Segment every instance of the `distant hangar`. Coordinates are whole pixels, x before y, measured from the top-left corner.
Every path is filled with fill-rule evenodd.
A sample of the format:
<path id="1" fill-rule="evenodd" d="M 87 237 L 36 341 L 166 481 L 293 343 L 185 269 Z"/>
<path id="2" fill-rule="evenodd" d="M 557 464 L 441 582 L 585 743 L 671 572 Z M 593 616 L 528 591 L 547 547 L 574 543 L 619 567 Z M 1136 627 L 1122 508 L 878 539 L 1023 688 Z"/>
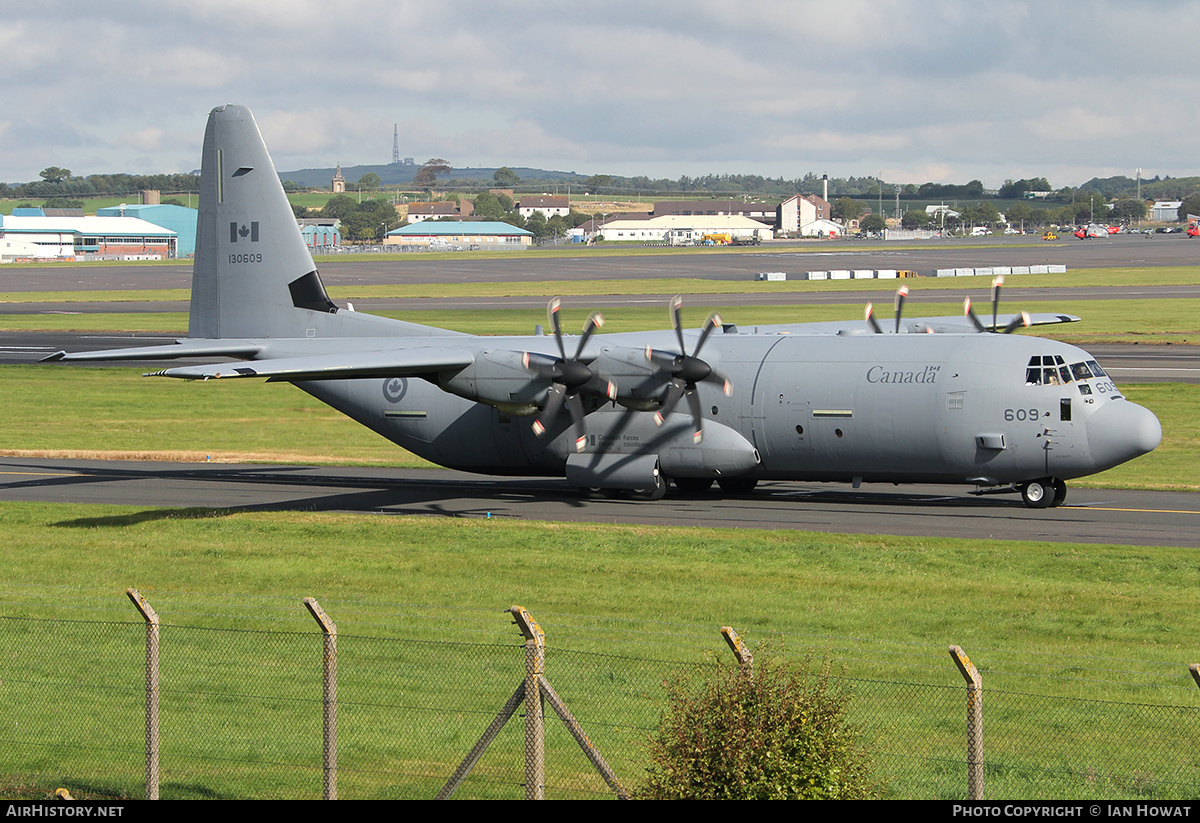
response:
<path id="1" fill-rule="evenodd" d="M 20 259 L 62 260 L 88 257 L 116 259 L 167 259 L 179 256 L 179 232 L 134 216 L 84 216 L 81 212 L 69 215 L 51 214 L 40 208 L 17 208 L 9 215 L 0 215 L 0 243 L 5 260 Z M 194 248 L 194 215 L 192 219 L 191 243 Z M 182 209 L 194 214 L 193 209 Z M 181 208 L 165 206 L 157 208 Z"/>

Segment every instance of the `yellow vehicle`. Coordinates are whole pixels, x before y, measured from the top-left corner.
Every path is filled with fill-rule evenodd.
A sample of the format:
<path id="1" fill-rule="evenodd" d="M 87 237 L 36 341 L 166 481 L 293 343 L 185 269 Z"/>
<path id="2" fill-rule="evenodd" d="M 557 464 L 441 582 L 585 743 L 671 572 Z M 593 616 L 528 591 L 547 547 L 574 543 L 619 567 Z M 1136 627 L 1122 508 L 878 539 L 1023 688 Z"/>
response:
<path id="1" fill-rule="evenodd" d="M 707 245 L 728 245 L 732 244 L 732 236 L 727 233 L 712 233 L 703 235 L 702 240 L 702 244 Z"/>
<path id="2" fill-rule="evenodd" d="M 1059 239 L 1056 233 L 1048 230 L 1044 232 L 1042 236 L 1042 240 L 1047 241 L 1051 241 Z"/>
<path id="3" fill-rule="evenodd" d="M 904 278 L 917 277 L 921 276 L 916 272 L 911 270 L 898 270 L 897 275 L 900 278 Z"/>

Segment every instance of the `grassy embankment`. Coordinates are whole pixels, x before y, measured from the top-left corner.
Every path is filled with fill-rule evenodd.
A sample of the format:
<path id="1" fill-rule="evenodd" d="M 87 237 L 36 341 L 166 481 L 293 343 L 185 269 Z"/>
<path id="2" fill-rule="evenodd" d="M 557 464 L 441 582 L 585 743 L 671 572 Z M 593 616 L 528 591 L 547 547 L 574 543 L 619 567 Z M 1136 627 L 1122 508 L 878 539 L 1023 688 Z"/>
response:
<path id="1" fill-rule="evenodd" d="M 164 619 L 164 777 L 167 796 L 315 796 L 319 786 L 319 639 L 299 599 L 315 595 L 339 626 L 343 797 L 432 795 L 521 676 L 518 639 L 502 609 L 514 601 L 530 609 L 549 635 L 548 674 L 623 779 L 634 781 L 645 764 L 640 747 L 663 702 L 662 682 L 680 662 L 724 655 L 716 629 L 733 624 L 751 644 L 782 643 L 790 656 L 810 649 L 839 661 L 856 683 L 855 719 L 865 725 L 888 794 L 900 797 L 961 797 L 963 689 L 945 646 L 961 644 L 985 674 L 989 796 L 1174 797 L 1191 789 L 1161 783 L 1190 773 L 1189 725 L 1142 708 L 1127 727 L 1094 729 L 1100 707 L 1080 700 L 1192 706 L 1199 700 L 1186 672 L 1195 650 L 1186 630 L 1200 576 L 1189 549 L 842 535 L 777 531 L 535 523 L 301 512 L 283 513 L 5 504 L 5 616 L 107 621 L 86 625 L 8 621 L 10 651 L 33 643 L 10 682 L 5 747 L 0 773 L 112 794 L 135 792 L 140 778 L 140 630 L 122 589 L 137 586 Z M 548 780 L 556 795 L 580 793 L 562 786 L 587 771 L 566 757 L 574 746 L 560 735 L 549 745 Z M 519 758 L 501 784 L 473 783 L 466 795 L 519 794 Z M 504 770 L 490 754 L 482 770 L 494 778 Z M 77 634 L 88 639 L 85 647 L 58 645 Z M 898 687 L 905 682 L 941 687 L 939 692 Z M 63 722 L 63 705 L 88 722 Z M 1153 756 L 1129 741 L 1153 740 Z M 445 641 L 477 644 L 455 651 Z M 503 660 L 488 649 L 509 646 Z"/>

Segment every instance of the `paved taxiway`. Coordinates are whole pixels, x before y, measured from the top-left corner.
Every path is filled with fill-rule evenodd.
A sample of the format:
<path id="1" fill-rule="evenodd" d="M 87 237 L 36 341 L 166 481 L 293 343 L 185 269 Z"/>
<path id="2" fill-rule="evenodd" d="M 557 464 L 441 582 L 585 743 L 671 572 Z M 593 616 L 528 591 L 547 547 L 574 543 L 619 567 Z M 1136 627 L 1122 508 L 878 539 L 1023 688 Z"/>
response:
<path id="1" fill-rule="evenodd" d="M 1200 494 L 1070 489 L 1066 506 L 1037 511 L 1024 506 L 1015 495 L 969 496 L 963 487 L 867 486 L 858 491 L 834 484 L 765 483 L 753 494 L 743 497 L 669 495 L 661 501 L 633 501 L 581 496 L 559 479 L 485 478 L 453 471 L 212 464 L 181 464 L 2 458 L 0 462 L 0 500 L 111 504 L 174 508 L 212 507 L 237 511 L 341 511 L 477 519 L 573 521 L 670 526 L 740 527 L 853 533 L 1113 544 L 1158 545 L 1200 548 Z"/>
<path id="2" fill-rule="evenodd" d="M 598 255 L 580 248 L 578 256 L 518 256 L 486 260 L 463 257 L 435 260 L 418 253 L 401 260 L 374 260 L 369 254 L 322 260 L 318 266 L 326 286 L 396 283 L 532 282 L 547 283 L 597 279 L 655 279 L 669 277 L 753 281 L 757 273 L 767 271 L 800 272 L 837 269 L 910 269 L 926 275 L 940 268 L 1063 264 L 1070 270 L 1079 268 L 1195 266 L 1200 262 L 1200 242 L 1181 235 L 1119 235 L 1085 241 L 1073 239 L 1040 244 L 1027 237 L 962 238 L 916 242 L 910 247 L 896 241 L 881 249 L 864 241 L 773 242 L 760 250 L 738 252 L 710 251 L 656 255 Z M 191 265 L 183 262 L 158 266 L 0 266 L 0 292 L 174 288 L 190 288 Z"/>

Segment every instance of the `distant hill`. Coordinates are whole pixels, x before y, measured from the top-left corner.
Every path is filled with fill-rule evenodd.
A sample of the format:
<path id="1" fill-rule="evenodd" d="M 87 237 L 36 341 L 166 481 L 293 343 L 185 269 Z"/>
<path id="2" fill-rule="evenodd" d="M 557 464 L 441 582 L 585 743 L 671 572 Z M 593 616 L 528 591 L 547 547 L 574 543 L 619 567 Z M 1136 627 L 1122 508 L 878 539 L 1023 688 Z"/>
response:
<path id="1" fill-rule="evenodd" d="M 416 165 L 385 164 L 381 165 L 361 165 L 342 167 L 348 190 L 362 177 L 370 172 L 378 175 L 384 187 L 410 185 L 420 166 Z M 521 186 L 547 182 L 581 184 L 588 178 L 577 173 L 518 167 L 510 167 L 521 179 Z M 320 168 L 279 172 L 280 179 L 293 181 L 303 186 L 316 189 L 329 189 L 336 168 Z M 492 184 L 497 167 L 485 168 L 454 168 L 449 172 L 439 175 L 439 184 L 446 185 L 455 180 L 470 181 L 475 184 Z"/>

